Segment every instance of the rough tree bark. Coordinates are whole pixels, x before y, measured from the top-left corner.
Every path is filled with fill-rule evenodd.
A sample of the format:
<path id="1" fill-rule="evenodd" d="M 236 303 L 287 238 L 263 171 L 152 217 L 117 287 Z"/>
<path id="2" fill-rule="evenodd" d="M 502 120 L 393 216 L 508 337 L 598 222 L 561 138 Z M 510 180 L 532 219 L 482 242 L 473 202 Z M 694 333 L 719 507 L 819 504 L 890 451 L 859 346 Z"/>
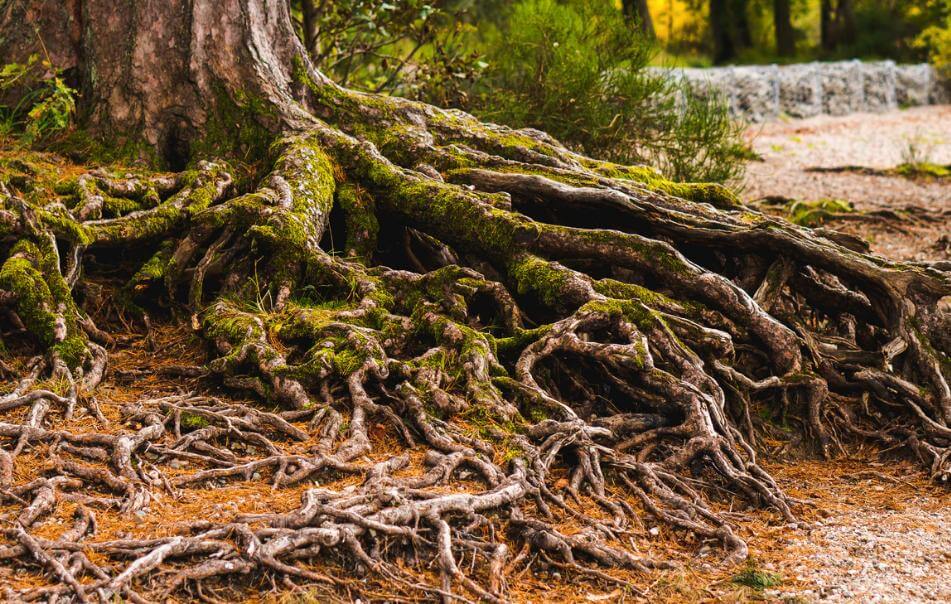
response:
<path id="1" fill-rule="evenodd" d="M 0 34 L 5 62 L 36 49 L 37 40 L 21 34 L 36 23 L 49 50 L 82 84 L 82 127 L 113 144 L 120 138 L 138 157 L 183 170 L 172 174 L 98 169 L 55 189 L 35 185 L 26 169 L 2 188 L 0 290 L 6 326 L 21 324 L 20 338 L 39 351 L 0 402 L 0 410 L 27 410 L 0 424 L 0 498 L 18 514 L 0 559 L 37 564 L 49 573 L 51 585 L 10 597 L 149 598 L 254 570 L 304 581 L 329 580 L 302 561 L 331 560 L 357 566 L 449 600 L 454 589 L 491 601 L 506 599 L 506 577 L 534 559 L 603 577 L 595 566 L 640 568 L 664 563 L 628 550 L 641 514 L 723 545 L 725 558 L 744 558 L 747 546 L 705 502 L 725 492 L 793 519 L 793 503 L 757 462 L 756 437 L 771 426 L 755 410 L 790 418 L 822 456 L 836 453 L 847 439 L 867 439 L 916 456 L 942 481 L 951 471 L 949 266 L 895 263 L 860 252 L 852 239 L 795 226 L 741 206 L 724 187 L 670 183 L 647 167 L 615 165 L 575 154 L 541 132 L 482 124 L 468 114 L 336 87 L 315 68 L 294 35 L 284 0 L 74 2 L 18 1 L 4 4 Z M 111 337 L 96 326 L 82 303 L 83 285 L 99 271 L 126 276 L 135 303 L 175 302 L 180 318 L 193 323 L 216 356 L 206 367 L 176 370 L 209 374 L 223 384 L 279 406 L 278 412 L 186 394 L 130 404 L 120 435 L 62 431 L 51 418 L 84 411 L 97 416 L 93 392 L 105 373 Z M 279 489 L 330 474 L 360 474 L 364 482 L 352 489 L 307 488 L 297 509 L 219 521 L 190 521 L 180 533 L 146 540 L 96 540 L 95 508 L 110 505 L 135 514 L 161 489 L 200 489 L 215 481 L 266 480 Z M 18 454 L 37 444 L 50 445 L 54 460 L 42 479 L 15 482 Z M 371 420 L 401 438 L 408 453 L 372 464 Z M 77 504 L 75 525 L 53 540 L 33 533 L 52 509 Z M 263 167 L 253 182 L 238 178 L 229 160 L 251 154 Z M 167 479 L 162 470 L 180 456 L 202 468 Z M 567 535 L 555 526 L 553 511 L 573 517 L 582 530 Z M 320 444 L 305 453 L 290 453 L 286 444 L 318 435 Z M 406 578 L 408 568 L 435 568 L 433 585 Z M 68 384 L 64 395 L 37 386 L 48 376 Z M 413 462 L 425 471 L 400 472 Z"/>

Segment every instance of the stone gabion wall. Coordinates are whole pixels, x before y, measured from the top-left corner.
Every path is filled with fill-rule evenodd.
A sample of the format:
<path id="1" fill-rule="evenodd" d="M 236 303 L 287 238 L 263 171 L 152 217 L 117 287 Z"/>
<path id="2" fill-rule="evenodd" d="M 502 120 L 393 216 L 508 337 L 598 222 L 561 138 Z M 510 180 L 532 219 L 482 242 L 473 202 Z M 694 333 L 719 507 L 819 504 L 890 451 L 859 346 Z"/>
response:
<path id="1" fill-rule="evenodd" d="M 702 94 L 717 92 L 726 96 L 735 115 L 754 121 L 764 121 L 783 115 L 794 117 L 807 117 L 820 114 L 841 115 L 856 112 L 877 112 L 909 106 L 944 103 L 949 101 L 947 84 L 939 80 L 933 68 L 926 64 L 898 65 L 891 61 L 877 62 L 854 61 L 806 64 L 676 69 L 673 75 L 686 79 L 694 90 Z"/>

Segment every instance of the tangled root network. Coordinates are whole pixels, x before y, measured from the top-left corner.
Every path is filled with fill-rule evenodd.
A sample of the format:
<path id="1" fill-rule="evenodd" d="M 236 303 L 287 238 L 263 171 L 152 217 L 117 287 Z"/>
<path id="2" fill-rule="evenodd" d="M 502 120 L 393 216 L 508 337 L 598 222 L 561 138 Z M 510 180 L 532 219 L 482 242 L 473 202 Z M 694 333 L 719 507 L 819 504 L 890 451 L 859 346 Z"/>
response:
<path id="1" fill-rule="evenodd" d="M 0 476 L 3 523 L 2 565 L 32 579 L 5 589 L 9 600 L 152 601 L 169 596 L 186 598 L 241 581 L 339 584 L 344 576 L 376 576 L 433 599 L 505 601 L 514 575 L 534 563 L 610 580 L 610 568 L 644 569 L 668 564 L 636 553 L 646 517 L 721 547 L 724 559 L 745 558 L 748 548 L 714 504 L 735 499 L 792 521 L 796 506 L 758 462 L 759 440 L 784 437 L 829 457 L 859 439 L 915 457 L 941 482 L 951 473 L 951 297 L 951 273 L 947 264 L 895 263 L 865 253 L 847 236 L 799 227 L 745 208 L 723 187 L 670 183 L 650 169 L 598 162 L 570 151 L 541 133 L 482 124 L 466 114 L 336 89 L 320 90 L 334 97 L 335 115 L 279 134 L 258 177 L 242 177 L 225 161 L 205 161 L 174 175 L 104 168 L 51 178 L 41 163 L 3 160 L 0 277 L 6 393 L 0 399 Z M 191 387 L 135 399 L 108 418 L 101 411 L 112 352 L 121 347 L 118 316 L 148 332 L 151 317 L 190 326 L 210 351 L 208 362 L 155 368 Z M 147 516 L 157 500 L 255 480 L 295 494 L 295 504 L 266 513 L 177 519 L 174 528 L 148 538 L 97 537 L 97 515 Z M 28 451 L 49 451 L 38 462 L 24 465 Z M 330 488 L 340 477 L 352 477 L 347 488 Z"/>

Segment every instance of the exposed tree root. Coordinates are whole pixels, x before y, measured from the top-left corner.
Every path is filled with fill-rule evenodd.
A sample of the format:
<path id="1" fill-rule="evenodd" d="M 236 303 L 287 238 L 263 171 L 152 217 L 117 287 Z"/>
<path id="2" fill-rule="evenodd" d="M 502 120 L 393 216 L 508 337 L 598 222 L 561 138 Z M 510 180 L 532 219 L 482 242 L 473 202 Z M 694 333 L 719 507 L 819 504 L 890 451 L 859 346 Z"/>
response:
<path id="1" fill-rule="evenodd" d="M 666 564 L 629 551 L 641 514 L 723 545 L 725 558 L 743 559 L 747 546 L 707 502 L 725 491 L 793 520 L 793 504 L 756 460 L 756 436 L 771 427 L 758 417 L 791 419 L 823 455 L 834 455 L 848 438 L 870 439 L 911 452 L 941 481 L 951 474 L 950 274 L 932 267 L 893 263 L 848 248 L 811 231 L 742 207 L 722 188 L 664 182 L 648 169 L 610 165 L 578 156 L 542 135 L 477 124 L 470 116 L 392 99 L 362 96 L 324 84 L 314 88 L 343 130 L 316 120 L 275 142 L 270 172 L 251 191 L 239 191 L 224 163 L 204 163 L 177 175 L 127 175 L 93 170 L 50 198 L 28 183 L 4 191 L 0 222 L 5 238 L 0 287 L 11 343 L 37 347 L 41 354 L 16 373 L 17 387 L 1 398 L 0 498 L 13 509 L 0 558 L 45 572 L 51 584 L 39 590 L 6 592 L 9 599 L 152 600 L 163 594 L 197 593 L 204 583 L 253 571 L 304 582 L 338 583 L 309 562 L 330 558 L 446 600 L 505 600 L 509 575 L 532 559 L 602 577 L 599 567 L 641 569 Z M 125 308 L 138 308 L 143 322 L 163 304 L 189 319 L 217 356 L 205 367 L 166 368 L 169 375 L 204 376 L 277 406 L 273 411 L 190 393 L 126 404 L 120 432 L 59 430 L 50 417 L 84 412 L 105 425 L 92 394 L 103 376 L 110 336 L 95 326 L 87 308 L 95 296 L 87 275 L 98 272 L 127 280 Z M 306 488 L 298 507 L 223 521 L 190 519 L 176 533 L 151 539 L 96 540 L 95 509 L 146 515 L 154 497 L 234 481 L 268 481 L 276 490 L 341 474 L 360 477 L 354 489 Z M 41 444 L 52 452 L 43 478 L 17 483 L 17 456 Z M 75 524 L 55 538 L 38 537 L 34 530 L 66 501 L 77 505 Z M 409 454 L 372 462 L 374 425 L 401 440 Z M 421 584 L 404 569 L 432 564 L 433 584 Z M 582 530 L 569 534 L 556 527 L 555 515 L 568 515 Z M 635 510 L 619 492 L 637 497 L 643 510 Z M 199 469 L 171 472 L 182 461 Z"/>

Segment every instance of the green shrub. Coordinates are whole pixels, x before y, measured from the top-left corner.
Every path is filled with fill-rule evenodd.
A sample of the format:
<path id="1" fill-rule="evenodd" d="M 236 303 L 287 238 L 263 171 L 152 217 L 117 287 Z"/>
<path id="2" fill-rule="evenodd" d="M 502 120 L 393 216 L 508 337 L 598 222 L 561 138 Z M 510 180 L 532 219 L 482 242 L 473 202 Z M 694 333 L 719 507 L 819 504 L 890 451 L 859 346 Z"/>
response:
<path id="1" fill-rule="evenodd" d="M 927 51 L 929 60 L 946 80 L 951 80 L 951 0 L 937 0 L 936 4 L 941 8 L 942 16 L 934 24 L 924 29 L 916 40 L 916 46 Z"/>
<path id="2" fill-rule="evenodd" d="M 67 129 L 71 124 L 75 111 L 75 90 L 66 85 L 59 72 L 52 65 L 48 59 L 40 60 L 38 55 L 31 55 L 26 63 L 11 63 L 3 66 L 0 70 L 0 90 L 7 90 L 14 87 L 21 87 L 26 90 L 15 107 L 0 106 L 0 134 L 18 136 L 25 144 L 31 144 Z"/>
<path id="3" fill-rule="evenodd" d="M 657 49 L 633 23 L 627 22 L 611 2 L 523 0 L 510 5 L 492 0 L 476 3 L 463 0 L 444 0 L 427 4 L 417 0 L 394 4 L 379 0 L 346 0 L 320 3 L 320 37 L 330 40 L 313 53 L 325 72 L 342 83 L 367 90 L 382 91 L 467 110 L 485 119 L 516 127 L 533 127 L 544 130 L 575 149 L 620 163 L 655 165 L 673 180 L 726 182 L 740 177 L 748 151 L 741 138 L 741 127 L 729 118 L 725 103 L 717 98 L 699 98 L 661 71 L 647 68 Z"/>
<path id="4" fill-rule="evenodd" d="M 653 41 L 645 37 L 635 25 L 625 20 L 609 3 L 559 2 L 552 0 L 522 0 L 511 7 L 504 26 L 485 38 L 486 68 L 470 109 L 484 118 L 514 126 L 527 126 L 544 130 L 582 151 L 625 164 L 650 163 L 675 180 L 724 181 L 737 179 L 742 173 L 745 148 L 741 138 L 741 127 L 729 117 L 725 103 L 717 97 L 700 98 L 661 71 L 647 68 L 656 51 Z"/>
<path id="5" fill-rule="evenodd" d="M 458 91 L 457 80 L 464 80 L 477 71 L 478 62 L 471 53 L 460 45 L 463 34 L 472 27 L 459 17 L 463 12 L 458 0 L 315 0 L 310 2 L 293 0 L 291 6 L 298 33 L 314 59 L 328 75 L 340 84 L 364 90 L 419 97 L 423 88 L 444 93 L 454 100 Z M 318 35 L 309 41 L 306 32 L 310 19 Z"/>

